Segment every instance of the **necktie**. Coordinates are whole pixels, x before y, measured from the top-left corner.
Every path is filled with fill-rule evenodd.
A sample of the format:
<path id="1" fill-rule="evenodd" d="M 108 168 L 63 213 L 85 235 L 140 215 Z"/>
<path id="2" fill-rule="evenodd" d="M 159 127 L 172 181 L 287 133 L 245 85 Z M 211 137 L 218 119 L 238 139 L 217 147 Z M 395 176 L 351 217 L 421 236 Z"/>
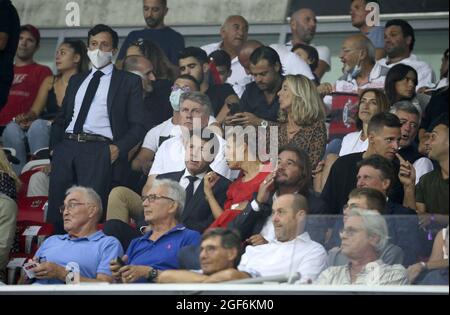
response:
<path id="1" fill-rule="evenodd" d="M 100 71 L 96 71 L 93 76 L 88 86 L 81 105 L 80 110 L 77 117 L 74 128 L 74 133 L 77 134 L 83 133 L 83 126 L 87 117 L 89 110 L 96 93 L 98 87 L 100 82 L 100 78 L 105 74 Z"/>
<path id="2" fill-rule="evenodd" d="M 189 184 L 186 189 L 186 194 L 185 205 L 188 205 L 193 196 L 194 192 L 194 184 L 198 177 L 194 176 L 187 176 L 185 177 L 189 180 Z"/>

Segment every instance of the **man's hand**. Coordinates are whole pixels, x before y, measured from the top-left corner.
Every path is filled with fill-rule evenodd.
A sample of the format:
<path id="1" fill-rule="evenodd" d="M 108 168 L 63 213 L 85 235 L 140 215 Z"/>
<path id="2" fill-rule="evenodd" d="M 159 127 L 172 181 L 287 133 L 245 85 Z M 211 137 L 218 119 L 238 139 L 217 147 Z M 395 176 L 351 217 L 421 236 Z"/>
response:
<path id="1" fill-rule="evenodd" d="M 267 175 L 264 181 L 260 184 L 256 200 L 259 203 L 267 203 L 268 200 L 273 189 L 273 186 L 276 175 L 276 171 L 274 171 Z"/>
<path id="2" fill-rule="evenodd" d="M 116 259 L 110 261 L 110 268 L 113 277 L 116 282 L 120 282 L 121 278 L 121 274 L 120 269 L 123 267 L 121 263 Z M 128 257 L 129 256 L 125 255 L 122 257 L 122 261 L 126 264 L 128 261 Z"/>
<path id="3" fill-rule="evenodd" d="M 317 176 L 318 174 L 322 172 L 325 166 L 325 161 L 323 160 L 321 160 L 317 165 L 315 169 L 313 170 L 312 171 L 312 176 L 313 178 Z"/>
<path id="4" fill-rule="evenodd" d="M 410 162 L 403 159 L 400 154 L 396 153 L 397 158 L 400 162 L 400 168 L 398 176 L 400 181 L 405 188 L 411 188 L 415 187 L 415 183 L 416 177 L 415 169 L 413 165 L 412 166 Z"/>
<path id="5" fill-rule="evenodd" d="M 260 234 L 256 234 L 247 239 L 246 241 L 249 245 L 256 246 L 266 244 L 269 242 Z"/>
<path id="6" fill-rule="evenodd" d="M 113 164 L 117 159 L 119 155 L 120 150 L 119 149 L 116 145 L 109 145 L 111 161 L 111 164 Z"/>
<path id="7" fill-rule="evenodd" d="M 323 96 L 328 95 L 332 93 L 333 93 L 334 89 L 333 85 L 329 83 L 323 83 L 318 86 L 317 85 L 317 89 L 320 95 Z"/>
<path id="8" fill-rule="evenodd" d="M 41 263 L 36 267 L 31 270 L 34 272 L 37 279 L 58 279 L 64 281 L 65 281 L 66 273 L 67 273 L 64 267 L 61 266 L 54 263 L 48 262 L 45 262 Z"/>
<path id="9" fill-rule="evenodd" d="M 238 113 L 232 116 L 231 123 L 233 125 L 254 126 L 256 127 L 261 125 L 262 119 L 251 113 L 246 112 L 242 113 Z"/>
<path id="10" fill-rule="evenodd" d="M 147 278 L 151 269 L 151 267 L 147 266 L 142 266 L 128 265 L 123 267 L 119 270 L 121 274 L 123 284 L 124 283 L 132 283 L 142 278 Z"/>
<path id="11" fill-rule="evenodd" d="M 205 195 L 212 194 L 212 190 L 214 186 L 218 181 L 220 179 L 219 175 L 214 172 L 208 172 L 204 178 L 204 191 Z"/>

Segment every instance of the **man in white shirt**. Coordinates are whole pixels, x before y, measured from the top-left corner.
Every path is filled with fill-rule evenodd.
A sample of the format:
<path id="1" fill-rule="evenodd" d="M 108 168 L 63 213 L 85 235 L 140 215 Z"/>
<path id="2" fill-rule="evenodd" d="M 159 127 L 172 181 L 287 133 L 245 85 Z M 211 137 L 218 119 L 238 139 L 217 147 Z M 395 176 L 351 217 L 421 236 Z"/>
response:
<path id="1" fill-rule="evenodd" d="M 287 194 L 279 197 L 273 204 L 273 215 L 272 219 L 275 229 L 276 240 L 263 245 L 255 246 L 247 246 L 246 250 L 242 257 L 238 268 L 242 273 L 246 273 L 253 277 L 261 277 L 299 273 L 301 283 L 307 283 L 315 280 L 322 270 L 326 268 L 326 252 L 322 245 L 311 240 L 309 234 L 304 231 L 308 209 L 309 209 L 306 198 L 299 194 Z"/>
<path id="2" fill-rule="evenodd" d="M 291 51 L 296 44 L 304 44 L 314 46 L 318 52 L 319 58 L 319 64 L 315 72 L 316 76 L 320 79 L 327 72 L 331 69 L 331 57 L 329 48 L 325 46 L 316 46 L 311 44 L 316 32 L 316 28 L 317 22 L 315 13 L 310 9 L 301 9 L 291 14 L 290 25 L 292 33 L 292 40 L 283 45 L 271 45 L 280 55 L 280 51 Z"/>
<path id="3" fill-rule="evenodd" d="M 201 47 L 208 55 L 213 52 L 221 49 L 227 52 L 231 58 L 231 68 L 232 72 L 230 77 L 228 78 L 227 83 L 231 84 L 234 90 L 240 98 L 243 93 L 246 85 L 251 82 L 251 76 L 246 74 L 244 69 L 239 62 L 237 57 L 242 46 L 247 41 L 249 25 L 243 16 L 233 15 L 226 18 L 220 30 L 220 34 L 222 38 L 222 41 L 217 43 L 212 43 Z"/>
<path id="4" fill-rule="evenodd" d="M 414 30 L 408 22 L 400 19 L 395 19 L 387 22 L 385 26 L 384 38 L 387 57 L 379 60 L 376 64 L 373 71 L 379 76 L 386 76 L 390 68 L 399 63 L 405 64 L 411 66 L 417 71 L 418 77 L 418 84 L 416 88 L 418 91 L 422 88 L 431 88 L 435 86 L 435 74 L 432 68 L 425 62 L 419 60 L 412 52 L 414 48 L 415 40 Z"/>

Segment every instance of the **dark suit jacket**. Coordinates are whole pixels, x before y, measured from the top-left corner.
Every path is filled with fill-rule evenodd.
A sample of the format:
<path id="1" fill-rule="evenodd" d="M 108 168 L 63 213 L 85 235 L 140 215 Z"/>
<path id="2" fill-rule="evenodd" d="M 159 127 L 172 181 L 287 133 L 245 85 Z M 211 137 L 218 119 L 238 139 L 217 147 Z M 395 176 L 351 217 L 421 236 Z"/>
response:
<path id="1" fill-rule="evenodd" d="M 214 218 L 211 210 L 209 204 L 204 197 L 204 181 L 202 180 L 189 203 L 185 205 L 181 219 L 181 223 L 190 229 L 195 230 L 201 233 L 214 221 Z M 227 189 L 231 182 L 227 179 L 219 175 L 220 178 L 213 188 L 213 193 L 218 203 L 223 207 L 225 201 Z M 158 175 L 156 179 L 170 179 L 179 182 L 185 171 L 186 170 Z"/>
<path id="2" fill-rule="evenodd" d="M 112 74 L 110 86 L 107 98 L 107 106 L 110 123 L 114 140 L 112 144 L 116 145 L 120 151 L 118 160 L 113 164 L 113 180 L 120 180 L 126 176 L 128 151 L 144 138 L 145 132 L 143 119 L 144 115 L 141 80 L 137 75 L 114 68 Z M 72 119 L 74 111 L 75 98 L 79 88 L 90 72 L 86 72 L 72 76 L 67 87 L 61 110 L 53 122 L 51 130 L 50 149 L 53 150 L 57 144 L 63 140 L 65 131 Z"/>
<path id="3" fill-rule="evenodd" d="M 260 233 L 272 212 L 273 194 L 275 193 L 272 193 L 269 198 L 268 203 L 260 205 L 260 211 L 254 211 L 249 203 L 245 209 L 232 221 L 228 224 L 228 228 L 238 230 L 243 241 L 253 235 Z M 307 218 L 305 229 L 310 235 L 311 239 L 322 244 L 324 243 L 325 237 L 327 218 L 324 214 L 328 213 L 326 203 L 318 197 L 312 190 L 306 197 L 310 208 Z M 254 193 L 254 201 L 258 193 Z"/>

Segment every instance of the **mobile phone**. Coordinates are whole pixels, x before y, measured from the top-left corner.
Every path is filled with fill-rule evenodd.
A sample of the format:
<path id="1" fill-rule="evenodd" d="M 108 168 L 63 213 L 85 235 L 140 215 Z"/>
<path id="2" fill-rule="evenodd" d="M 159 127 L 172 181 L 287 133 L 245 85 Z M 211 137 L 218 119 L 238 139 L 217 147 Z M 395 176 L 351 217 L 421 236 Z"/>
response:
<path id="1" fill-rule="evenodd" d="M 116 261 L 121 267 L 125 266 L 125 264 L 121 257 L 119 255 L 116 259 Z"/>
<path id="2" fill-rule="evenodd" d="M 240 104 L 237 102 L 233 103 L 231 103 L 227 104 L 227 105 L 229 109 L 229 115 L 236 115 L 234 114 L 239 113 L 241 112 L 240 108 Z"/>

